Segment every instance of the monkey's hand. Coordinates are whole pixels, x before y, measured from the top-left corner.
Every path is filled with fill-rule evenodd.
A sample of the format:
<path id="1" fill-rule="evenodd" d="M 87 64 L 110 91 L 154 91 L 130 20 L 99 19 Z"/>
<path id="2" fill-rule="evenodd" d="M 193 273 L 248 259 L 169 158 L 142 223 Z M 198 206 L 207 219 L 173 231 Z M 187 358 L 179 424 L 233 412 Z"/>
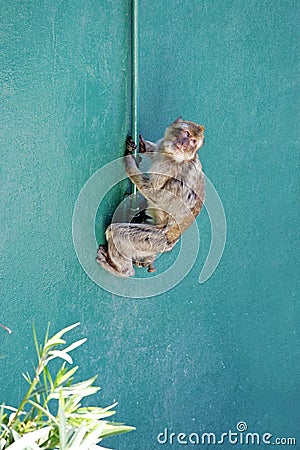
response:
<path id="1" fill-rule="evenodd" d="M 126 141 L 126 145 L 125 162 L 126 168 L 129 167 L 130 163 L 129 162 L 131 158 L 133 160 L 135 165 L 138 166 L 138 165 L 142 160 L 143 159 L 139 156 L 135 157 L 133 153 L 134 153 L 137 148 L 135 142 L 131 136 L 128 136 Z"/>
<path id="2" fill-rule="evenodd" d="M 146 148 L 146 144 L 142 136 L 143 135 L 139 135 L 139 152 L 141 153 L 145 153 L 147 151 Z"/>
<path id="3" fill-rule="evenodd" d="M 130 136 L 128 136 L 126 142 L 126 155 L 132 155 L 132 154 L 136 149 L 137 147 L 132 137 Z"/>
<path id="4" fill-rule="evenodd" d="M 146 141 L 142 136 L 143 135 L 139 135 L 139 153 L 146 153 L 146 157 L 147 156 L 151 158 L 152 154 L 157 151 L 157 145 L 154 143 L 150 141 Z"/>

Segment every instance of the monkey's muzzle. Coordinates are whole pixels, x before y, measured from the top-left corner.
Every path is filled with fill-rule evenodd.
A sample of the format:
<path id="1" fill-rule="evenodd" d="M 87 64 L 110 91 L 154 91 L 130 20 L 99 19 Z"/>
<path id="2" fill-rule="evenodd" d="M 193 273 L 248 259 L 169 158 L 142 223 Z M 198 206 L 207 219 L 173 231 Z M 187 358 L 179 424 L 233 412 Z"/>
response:
<path id="1" fill-rule="evenodd" d="M 184 138 L 182 139 L 177 139 L 175 142 L 175 147 L 181 151 L 182 151 L 186 150 L 189 146 L 190 142 L 189 143 L 189 138 Z"/>

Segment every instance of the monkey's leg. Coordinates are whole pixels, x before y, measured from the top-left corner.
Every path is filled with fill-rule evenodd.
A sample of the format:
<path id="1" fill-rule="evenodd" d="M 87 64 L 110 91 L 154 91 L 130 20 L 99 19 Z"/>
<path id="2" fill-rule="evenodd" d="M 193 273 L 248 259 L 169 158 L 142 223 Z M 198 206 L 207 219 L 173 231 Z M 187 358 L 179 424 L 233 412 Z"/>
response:
<path id="1" fill-rule="evenodd" d="M 170 246 L 167 241 L 167 237 L 163 228 L 145 224 L 116 223 L 109 226 L 106 232 L 106 236 L 108 241 L 108 257 L 114 267 L 124 276 L 129 276 L 134 274 L 133 261 L 140 265 L 146 265 L 151 272 L 155 269 L 153 265 L 154 259 L 157 253 L 168 251 Z"/>
<path id="2" fill-rule="evenodd" d="M 117 271 L 120 276 L 128 277 L 134 275 L 134 271 L 132 261 L 132 253 L 130 245 L 128 245 L 128 239 L 126 235 L 126 232 L 130 224 L 111 224 L 106 231 L 106 236 L 108 244 L 107 259 L 106 259 L 110 266 Z"/>

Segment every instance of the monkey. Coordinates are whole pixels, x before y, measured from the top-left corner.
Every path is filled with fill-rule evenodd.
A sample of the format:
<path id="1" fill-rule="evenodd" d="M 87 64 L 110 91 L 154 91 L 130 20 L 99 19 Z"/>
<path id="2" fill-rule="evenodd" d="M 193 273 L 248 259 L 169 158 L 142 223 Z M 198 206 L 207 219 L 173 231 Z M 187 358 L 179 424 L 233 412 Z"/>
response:
<path id="1" fill-rule="evenodd" d="M 133 265 L 148 268 L 149 272 L 155 271 L 154 261 L 157 254 L 171 251 L 182 235 L 189 227 L 200 212 L 205 199 L 205 193 L 204 176 L 201 163 L 198 156 L 198 150 L 204 145 L 204 126 L 183 119 L 179 116 L 165 131 L 163 138 L 156 143 L 144 140 L 142 136 L 139 137 L 139 152 L 151 158 L 151 166 L 147 174 L 142 173 L 133 155 L 136 145 L 131 136 L 127 138 L 125 165 L 127 175 L 147 201 L 144 223 L 113 223 L 106 229 L 107 248 L 100 244 L 96 260 L 102 267 L 117 276 L 128 277 L 135 274 Z"/>

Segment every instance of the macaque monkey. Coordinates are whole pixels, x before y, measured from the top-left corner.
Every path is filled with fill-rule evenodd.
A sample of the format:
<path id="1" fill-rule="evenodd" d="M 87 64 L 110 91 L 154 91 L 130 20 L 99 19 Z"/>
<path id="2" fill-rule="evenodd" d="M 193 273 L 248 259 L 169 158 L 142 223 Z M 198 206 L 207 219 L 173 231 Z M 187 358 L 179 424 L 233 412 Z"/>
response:
<path id="1" fill-rule="evenodd" d="M 157 254 L 171 250 L 179 239 L 181 235 L 194 221 L 203 206 L 205 194 L 202 167 L 197 153 L 204 143 L 204 127 L 193 122 L 183 120 L 180 116 L 167 128 L 163 138 L 156 143 L 145 141 L 140 135 L 139 151 L 150 157 L 152 163 L 147 175 L 141 172 L 132 154 L 136 146 L 131 137 L 127 138 L 127 154 L 125 158 L 126 171 L 128 176 L 147 201 L 146 218 L 144 223 L 113 223 L 106 229 L 106 236 L 108 244 L 107 249 L 103 246 L 99 246 L 97 261 L 103 268 L 118 276 L 128 277 L 134 275 L 133 263 L 138 266 L 147 267 L 150 272 L 156 270 L 153 264 Z"/>

